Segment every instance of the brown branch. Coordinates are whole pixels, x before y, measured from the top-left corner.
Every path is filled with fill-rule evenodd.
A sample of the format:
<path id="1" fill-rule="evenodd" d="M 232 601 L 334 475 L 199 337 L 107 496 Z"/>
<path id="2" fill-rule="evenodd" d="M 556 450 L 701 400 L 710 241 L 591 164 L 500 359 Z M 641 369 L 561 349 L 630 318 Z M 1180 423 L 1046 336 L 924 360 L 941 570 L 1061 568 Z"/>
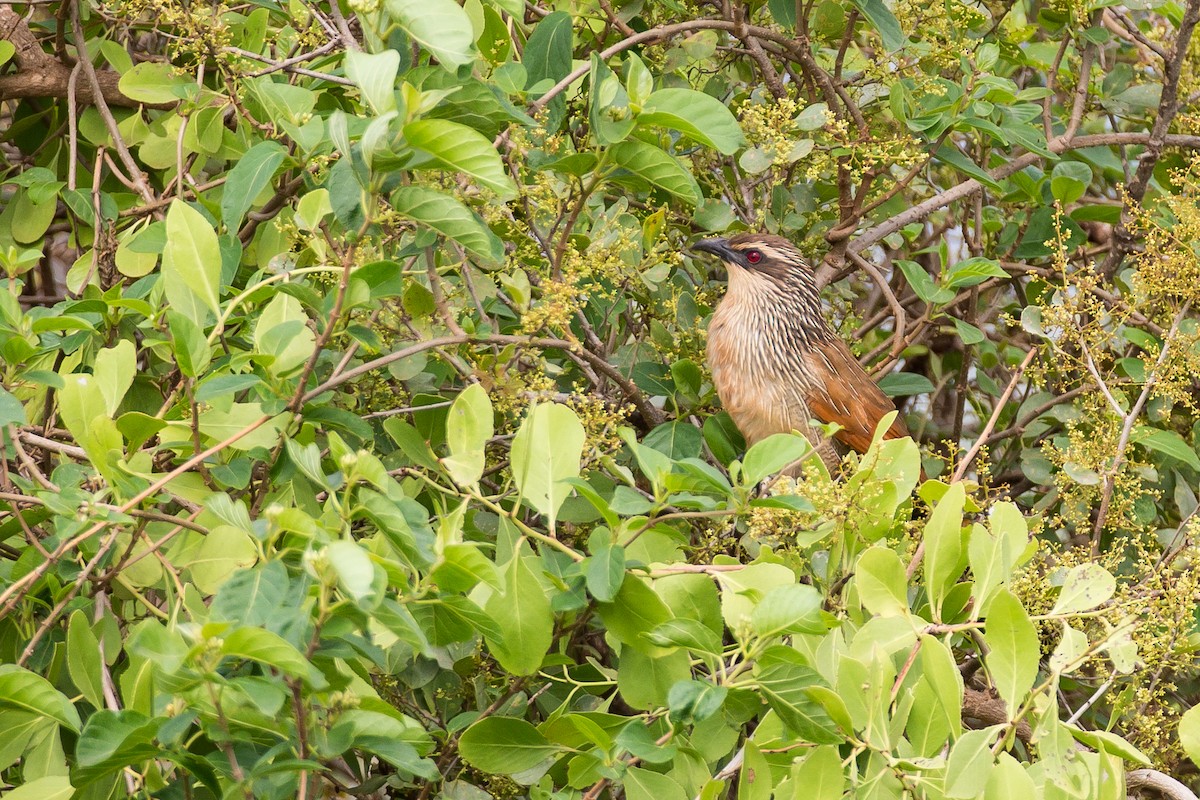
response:
<path id="1" fill-rule="evenodd" d="M 35 98 L 51 98 L 66 99 L 71 96 L 72 69 L 43 50 L 29 28 L 27 22 L 8 6 L 0 6 L 0 38 L 11 42 L 15 49 L 13 59 L 19 70 L 16 74 L 0 76 L 0 100 Z M 75 100 L 81 104 L 94 105 L 98 96 L 109 105 L 131 108 L 172 108 L 174 104 L 145 104 L 121 94 L 118 84 L 121 76 L 117 72 L 107 70 L 95 73 L 96 83 L 86 82 L 76 87 Z"/>
<path id="2" fill-rule="evenodd" d="M 972 177 L 866 230 L 850 244 L 850 250 L 862 252 L 910 224 L 925 219 L 934 212 L 954 202 L 971 196 L 983 189 L 983 184 Z M 1115 132 L 1071 137 L 1059 136 L 1048 143 L 1047 150 L 1056 155 L 1072 150 L 1099 146 L 1144 145 L 1149 143 L 1151 134 L 1144 132 Z M 1043 156 L 1036 153 L 1024 153 L 988 173 L 995 180 L 1002 180 L 1042 160 Z M 1163 137 L 1163 147 L 1200 148 L 1200 136 L 1168 134 Z M 822 285 L 829 283 L 829 278 L 836 270 L 824 265 L 818 271 L 818 282 Z"/>

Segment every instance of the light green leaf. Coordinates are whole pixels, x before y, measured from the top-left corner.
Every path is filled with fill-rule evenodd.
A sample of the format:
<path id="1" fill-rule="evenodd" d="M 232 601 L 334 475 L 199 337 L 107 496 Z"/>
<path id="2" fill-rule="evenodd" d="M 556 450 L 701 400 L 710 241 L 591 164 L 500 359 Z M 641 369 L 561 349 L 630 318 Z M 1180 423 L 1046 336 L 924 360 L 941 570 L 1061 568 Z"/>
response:
<path id="1" fill-rule="evenodd" d="M 308 325 L 308 320 L 299 301 L 290 295 L 279 293 L 265 306 L 255 323 L 254 332 L 254 347 L 263 354 L 274 358 L 266 368 L 276 376 L 285 376 L 303 366 L 309 359 L 315 348 L 315 335 Z"/>
<path id="2" fill-rule="evenodd" d="M 494 593 L 488 600 L 485 610 L 501 632 L 502 638 L 486 637 L 489 649 L 506 671 L 515 675 L 533 675 L 541 665 L 553 641 L 554 616 L 548 599 L 537 576 L 530 567 L 525 557 L 519 555 L 510 559 L 506 573 L 506 585 L 504 593 Z"/>
<path id="3" fill-rule="evenodd" d="M 258 196 L 270 182 L 286 155 L 284 148 L 275 141 L 262 141 L 247 150 L 228 173 L 221 200 L 222 219 L 228 232 L 236 232 L 241 226 L 243 218 Z"/>
<path id="4" fill-rule="evenodd" d="M 1179 725 L 1179 740 L 1184 750 L 1193 763 L 1200 766 L 1200 706 L 1194 706 L 1186 711 L 1182 716 Z"/>
<path id="5" fill-rule="evenodd" d="M 560 506 L 573 489 L 565 480 L 579 477 L 583 450 L 586 439 L 585 431 L 574 411 L 564 405 L 553 403 L 538 403 L 530 411 L 513 440 L 510 455 L 514 479 L 524 501 L 549 519 L 552 529 Z"/>
<path id="6" fill-rule="evenodd" d="M 956 483 L 951 485 L 935 507 L 924 529 L 925 559 L 925 581 L 936 619 L 940 618 L 940 605 L 961 571 L 962 541 L 962 517 L 965 500 L 965 489 L 962 483 Z"/>
<path id="7" fill-rule="evenodd" d="M 75 790 L 66 774 L 59 776 L 48 776 L 29 781 L 11 790 L 5 792 L 4 796 L 5 800 L 68 800 L 75 794 Z"/>
<path id="8" fill-rule="evenodd" d="M 1064 579 L 1060 594 L 1051 610 L 1050 614 L 1068 614 L 1092 609 L 1111 598 L 1116 588 L 1115 578 L 1099 564 L 1091 563 L 1084 563 L 1071 568 Z"/>
<path id="9" fill-rule="evenodd" d="M 724 155 L 733 155 L 744 143 L 744 135 L 736 119 L 726 105 L 712 96 L 691 89 L 679 88 L 666 88 L 650 93 L 637 117 L 637 125 L 654 125 L 676 130 L 701 143 L 714 148 Z"/>
<path id="10" fill-rule="evenodd" d="M 325 551 L 330 567 L 338 580 L 338 586 L 342 593 L 352 599 L 362 608 L 369 609 L 378 603 L 382 596 L 377 590 L 375 583 L 376 570 L 366 550 L 356 542 L 343 540 L 330 543 Z"/>
<path id="11" fill-rule="evenodd" d="M 470 19 L 461 6 L 453 0 L 386 0 L 385 7 L 388 14 L 409 36 L 415 43 L 428 52 L 448 71 L 454 73 L 461 66 L 472 63 L 476 56 L 473 31 Z"/>
<path id="12" fill-rule="evenodd" d="M 994 726 L 985 729 L 967 732 L 958 739 L 951 750 L 946 765 L 946 797 L 973 800 L 980 797 L 991 775 L 994 761 L 991 751 L 991 743 L 997 734 L 998 726 Z"/>
<path id="13" fill-rule="evenodd" d="M 823 596 L 815 587 L 805 584 L 792 584 L 775 587 L 767 592 L 751 613 L 751 624 L 758 635 L 764 638 L 794 633 L 825 634 L 829 629 L 822 619 Z"/>
<path id="14" fill-rule="evenodd" d="M 649 634 L 674 616 L 670 609 L 654 590 L 641 578 L 629 575 L 622 583 L 617 595 L 611 603 L 599 603 L 597 609 L 600 617 L 609 633 L 622 643 L 651 656 L 665 655 L 670 650 L 654 645 Z"/>
<path id="15" fill-rule="evenodd" d="M 1002 752 L 997 757 L 995 765 L 988 776 L 983 795 L 984 800 L 1010 800 L 1014 798 L 1035 798 L 1039 796 L 1036 786 L 1025 767 L 1008 753 Z"/>
<path id="16" fill-rule="evenodd" d="M 633 767 L 626 770 L 624 782 L 625 795 L 628 800 L 685 800 L 688 796 L 678 782 L 667 775 L 640 768 Z"/>
<path id="17" fill-rule="evenodd" d="M 905 568 L 898 555 L 890 548 L 876 545 L 868 549 L 860 556 L 855 573 L 855 580 L 860 601 L 865 609 L 873 614 L 882 616 L 905 615 L 909 613 L 907 594 L 907 580 Z"/>
<path id="18" fill-rule="evenodd" d="M 197 91 L 195 80 L 177 72 L 171 64 L 158 61 L 142 61 L 120 77 L 118 87 L 122 94 L 137 102 L 151 104 L 169 104 L 185 98 Z"/>
<path id="19" fill-rule="evenodd" d="M 247 532 L 229 525 L 220 525 L 210 530 L 189 565 L 192 580 L 200 591 L 206 594 L 213 594 L 238 568 L 250 566 L 258 559 L 258 550 L 251 535 Z"/>
<path id="20" fill-rule="evenodd" d="M 1062 161 L 1054 167 L 1051 177 L 1051 192 L 1054 198 L 1066 206 L 1074 202 L 1083 196 L 1091 182 L 1093 177 L 1091 168 L 1086 164 L 1078 161 Z"/>
<path id="21" fill-rule="evenodd" d="M 972 618 L 977 619 L 984 611 L 994 589 L 1009 578 L 1026 548 L 1028 540 L 1028 525 L 1020 511 L 1012 502 L 999 502 L 992 507 L 987 528 L 977 524 L 972 526 L 968 547 L 969 562 L 975 579 L 974 591 L 977 602 L 972 610 Z"/>
<path id="22" fill-rule="evenodd" d="M 344 55 L 346 76 L 357 85 L 363 98 L 377 115 L 397 110 L 395 95 L 395 83 L 400 63 L 400 55 L 397 50 L 388 49 L 375 53 L 368 53 L 355 49 L 348 49 Z"/>
<path id="23" fill-rule="evenodd" d="M 10 708 L 30 712 L 52 720 L 77 733 L 81 727 L 81 721 L 78 713 L 67 697 L 55 689 L 51 683 L 42 677 L 14 664 L 2 664 L 0 668 L 0 708 Z"/>
<path id="24" fill-rule="evenodd" d="M 451 406 L 447 419 L 447 444 L 451 453 L 442 462 L 454 480 L 464 486 L 475 486 L 483 472 L 485 461 L 485 445 L 494 433 L 492 405 L 485 389 L 480 384 L 473 384 L 459 394 Z"/>
<path id="25" fill-rule="evenodd" d="M 397 213 L 421 223 L 458 242 L 469 251 L 488 262 L 498 262 L 503 256 L 503 244 L 481 220 L 457 199 L 438 191 L 418 186 L 406 186 L 395 190 L 391 203 Z"/>
<path id="26" fill-rule="evenodd" d="M 442 119 L 422 119 L 411 122 L 404 126 L 404 135 L 409 145 L 429 153 L 438 164 L 453 172 L 462 173 L 496 193 L 503 201 L 516 197 L 516 187 L 491 141 L 475 130 L 462 124 Z"/>
<path id="27" fill-rule="evenodd" d="M 133 342 L 128 339 L 123 339 L 110 348 L 103 348 L 97 354 L 93 372 L 96 384 L 104 398 L 106 415 L 113 418 L 132 383 L 137 371 L 136 354 Z"/>
<path id="28" fill-rule="evenodd" d="M 742 463 L 742 480 L 744 485 L 751 486 L 789 465 L 810 455 L 813 451 L 812 445 L 803 435 L 790 434 L 775 434 L 757 442 L 748 449 Z"/>
<path id="29" fill-rule="evenodd" d="M 989 649 L 985 662 L 993 684 L 1004 703 L 1010 720 L 1016 712 L 1037 676 L 1040 653 L 1040 644 L 1035 627 L 1018 599 L 1005 588 L 998 591 L 989 608 L 984 636 Z"/>
<path id="30" fill-rule="evenodd" d="M 166 216 L 166 242 L 163 255 L 163 278 L 167 300 L 171 307 L 187 316 L 200 326 L 205 322 L 201 308 L 217 315 L 220 309 L 219 290 L 222 260 L 216 232 L 205 217 L 185 202 L 177 199 L 172 201 Z"/>
<path id="31" fill-rule="evenodd" d="M 693 206 L 701 200 L 700 189 L 694 178 L 680 162 L 656 146 L 637 140 L 628 140 L 612 146 L 608 151 L 613 163 L 628 170 L 649 183 L 678 197 Z"/>

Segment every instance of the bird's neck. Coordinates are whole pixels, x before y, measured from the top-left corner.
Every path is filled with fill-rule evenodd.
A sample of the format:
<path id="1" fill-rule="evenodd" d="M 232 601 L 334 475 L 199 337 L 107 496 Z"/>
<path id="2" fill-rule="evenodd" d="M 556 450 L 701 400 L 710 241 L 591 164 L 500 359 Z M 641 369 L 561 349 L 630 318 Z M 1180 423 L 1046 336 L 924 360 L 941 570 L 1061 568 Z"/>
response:
<path id="1" fill-rule="evenodd" d="M 729 276 L 727 292 L 718 309 L 718 314 L 731 327 L 740 329 L 743 335 L 771 340 L 769 344 L 776 347 L 809 349 L 832 340 L 835 336 L 825 320 L 819 293 L 811 276 L 793 271 L 789 274 L 779 275 L 764 271 L 753 272 L 743 269 L 731 269 Z"/>

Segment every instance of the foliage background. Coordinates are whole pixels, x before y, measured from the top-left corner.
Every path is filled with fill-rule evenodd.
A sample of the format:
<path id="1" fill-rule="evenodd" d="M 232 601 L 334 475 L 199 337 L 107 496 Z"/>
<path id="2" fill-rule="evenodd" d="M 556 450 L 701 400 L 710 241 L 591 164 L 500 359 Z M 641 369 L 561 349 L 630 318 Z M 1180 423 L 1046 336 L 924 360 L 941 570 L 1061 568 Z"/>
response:
<path id="1" fill-rule="evenodd" d="M 735 3 L 478 0 L 208 3 L 47 1 L 0 6 L 4 171 L 0 217 L 0 436 L 0 772 L 11 797 L 307 797 L 311 795 L 490 797 L 1121 797 L 1132 792 L 1191 798 L 1200 743 L 1195 662 L 1198 304 L 1199 2 L 940 2 L 826 0 Z M 920 445 L 893 441 L 847 463 L 834 481 L 814 462 L 799 480 L 765 481 L 808 450 L 797 437 L 777 436 L 746 452 L 704 372 L 704 332 L 724 277 L 686 250 L 697 235 L 750 229 L 783 233 L 813 257 L 833 321 L 903 412 Z"/>

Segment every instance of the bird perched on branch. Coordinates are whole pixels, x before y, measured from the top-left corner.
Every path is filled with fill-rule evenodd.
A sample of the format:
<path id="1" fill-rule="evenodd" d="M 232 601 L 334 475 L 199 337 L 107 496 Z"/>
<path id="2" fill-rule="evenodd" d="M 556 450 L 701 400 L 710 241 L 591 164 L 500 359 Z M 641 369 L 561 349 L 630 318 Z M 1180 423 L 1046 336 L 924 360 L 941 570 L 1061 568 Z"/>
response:
<path id="1" fill-rule="evenodd" d="M 773 434 L 797 431 L 807 436 L 831 470 L 839 463 L 839 455 L 830 440 L 822 440 L 810 419 L 842 426 L 833 438 L 860 453 L 867 450 L 879 421 L 895 407 L 857 362 L 844 342 L 832 331 L 825 320 L 813 270 L 789 241 L 779 236 L 752 232 L 728 238 L 704 239 L 692 247 L 718 257 L 726 264 L 729 285 L 710 322 L 707 356 L 719 398 L 750 445 Z M 898 416 L 883 438 L 901 438 L 910 435 Z"/>

